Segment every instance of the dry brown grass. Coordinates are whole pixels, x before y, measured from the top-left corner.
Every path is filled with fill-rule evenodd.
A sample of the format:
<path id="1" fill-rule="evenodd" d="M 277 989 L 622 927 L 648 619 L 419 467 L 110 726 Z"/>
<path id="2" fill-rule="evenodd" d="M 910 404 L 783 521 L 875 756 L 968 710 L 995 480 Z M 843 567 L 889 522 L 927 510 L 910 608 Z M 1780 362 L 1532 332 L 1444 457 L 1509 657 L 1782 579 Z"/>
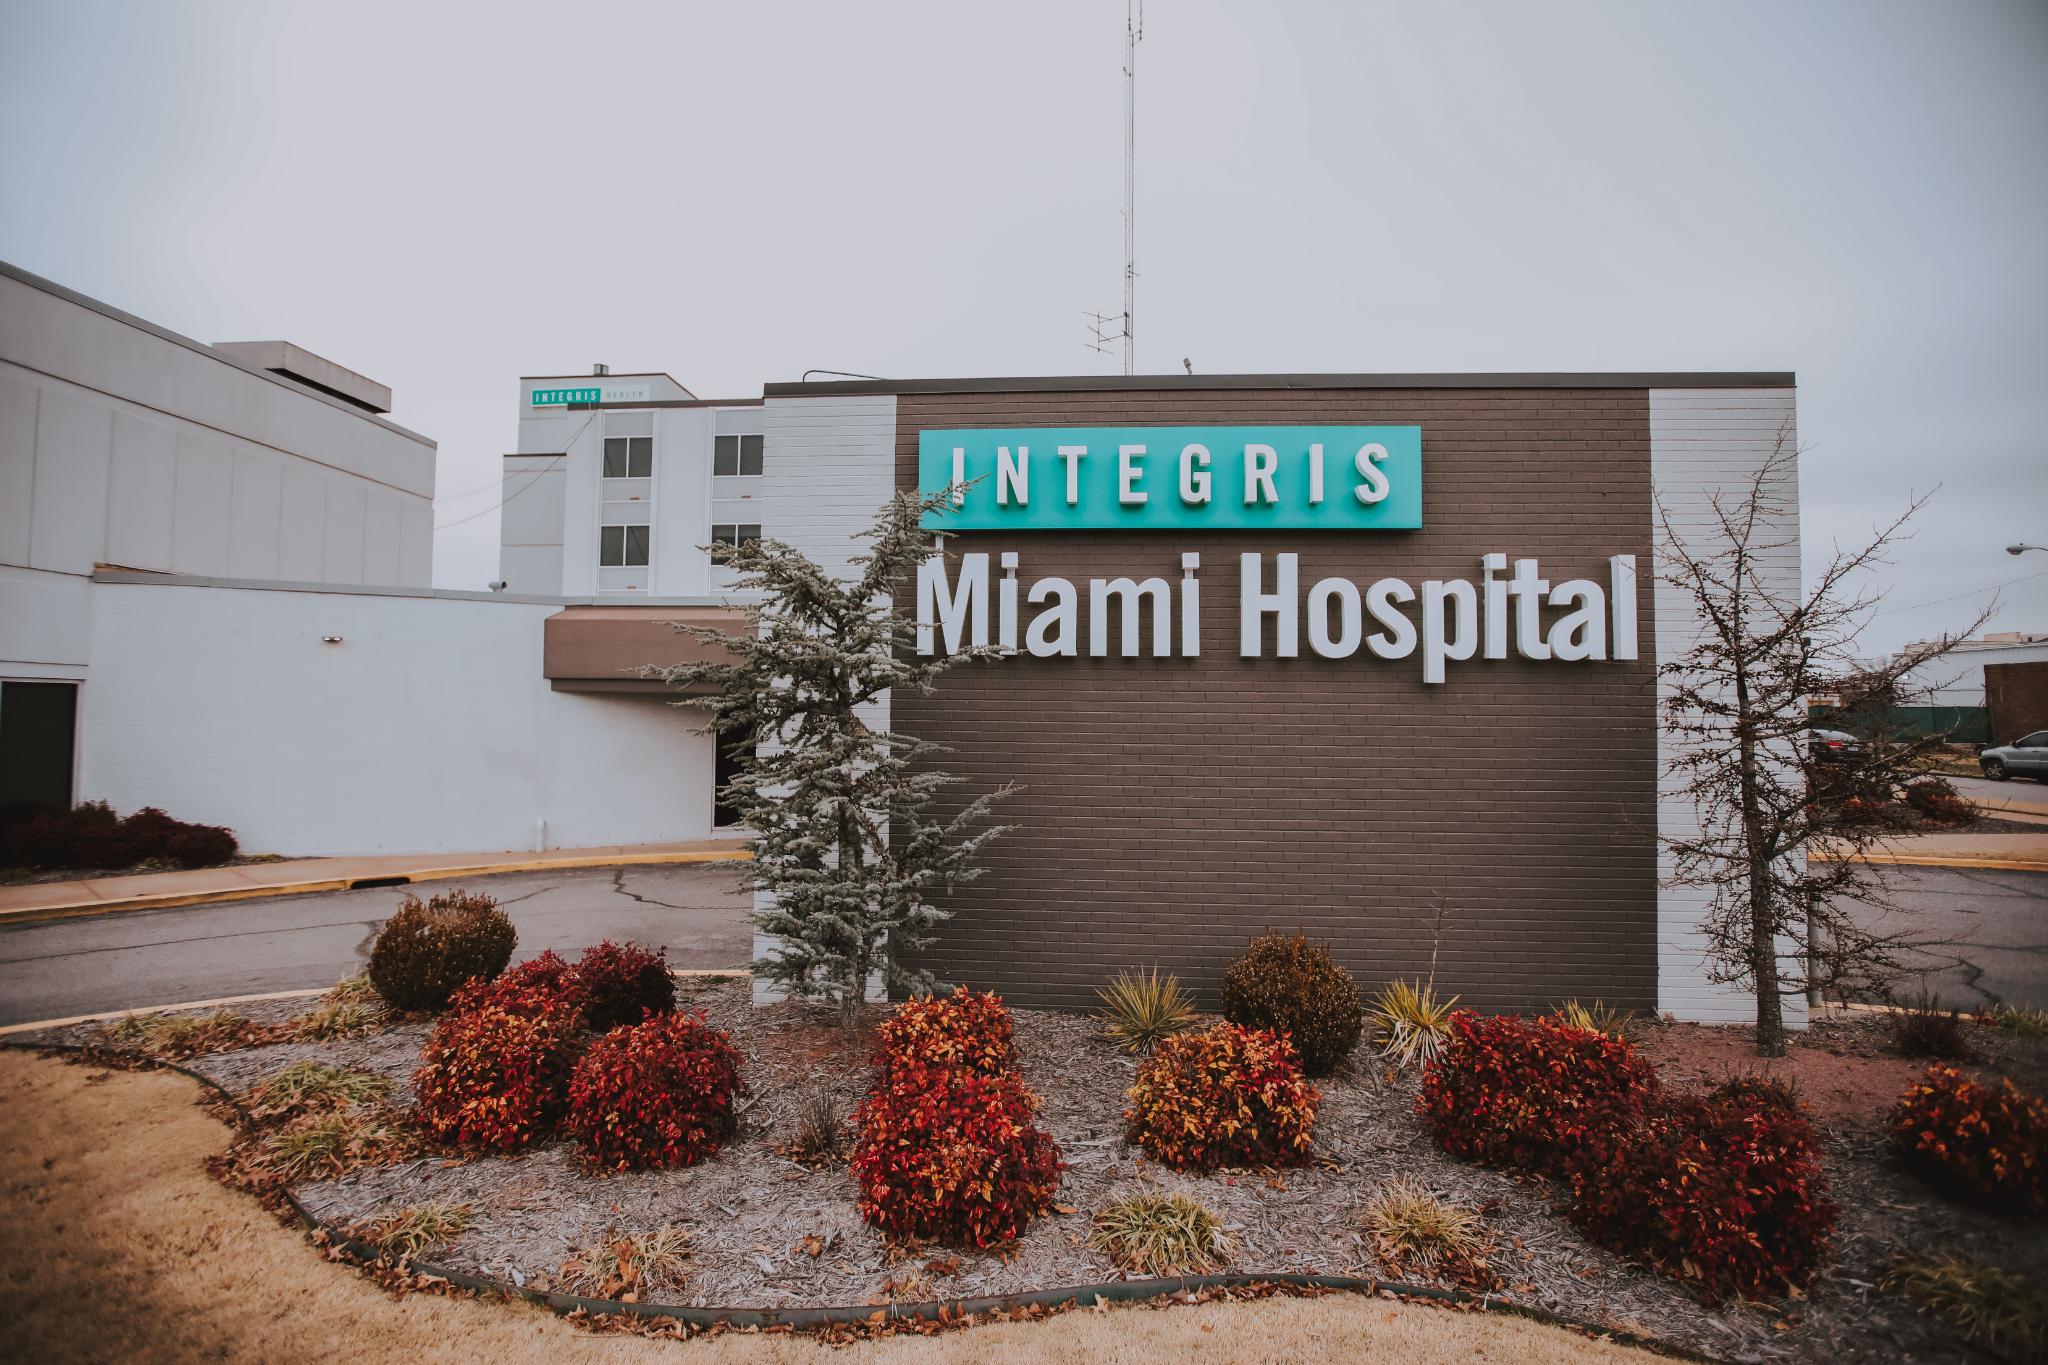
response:
<path id="1" fill-rule="evenodd" d="M 229 1131 L 194 1105 L 194 1083 L 173 1073 L 96 1073 L 15 1051 L 0 1051 L 0 1338 L 18 1358 L 45 1361 L 323 1360 L 344 1353 L 353 1362 L 663 1362 L 667 1365 L 785 1362 L 822 1365 L 1020 1360 L 1105 1365 L 1161 1360 L 1423 1364 L 1485 1358 L 1534 1365 L 1663 1359 L 1513 1318 L 1452 1312 L 1355 1296 L 1070 1313 L 1040 1324 L 1002 1324 L 925 1339 L 894 1339 L 833 1350 L 802 1340 L 742 1335 L 684 1344 L 588 1335 L 538 1308 L 418 1295 L 394 1299 L 358 1272 L 322 1260 L 304 1237 L 202 1174 L 203 1159 L 227 1146 Z M 78 1295 L 94 1294 L 92 1309 L 81 1312 Z"/>

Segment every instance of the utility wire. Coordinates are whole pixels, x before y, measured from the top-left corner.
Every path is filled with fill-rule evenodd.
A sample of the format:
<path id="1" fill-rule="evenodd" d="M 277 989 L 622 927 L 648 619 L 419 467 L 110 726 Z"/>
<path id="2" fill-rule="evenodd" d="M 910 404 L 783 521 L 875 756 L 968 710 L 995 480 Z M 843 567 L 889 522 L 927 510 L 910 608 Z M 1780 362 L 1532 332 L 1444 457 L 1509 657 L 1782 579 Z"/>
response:
<path id="1" fill-rule="evenodd" d="M 497 502 L 469 515 L 444 523 L 435 523 L 434 530 L 446 529 L 466 523 L 498 510 L 531 487 L 540 479 L 557 468 L 568 452 L 600 413 L 592 412 L 581 427 L 564 443 L 564 451 L 556 455 L 547 466 L 533 472 L 529 479 Z"/>
<path id="2" fill-rule="evenodd" d="M 1917 610 L 1928 607 L 1949 603 L 2047 576 L 2048 570 L 2038 572 L 1941 599 L 1902 607 L 1886 608 L 1872 615 L 1884 615 Z"/>

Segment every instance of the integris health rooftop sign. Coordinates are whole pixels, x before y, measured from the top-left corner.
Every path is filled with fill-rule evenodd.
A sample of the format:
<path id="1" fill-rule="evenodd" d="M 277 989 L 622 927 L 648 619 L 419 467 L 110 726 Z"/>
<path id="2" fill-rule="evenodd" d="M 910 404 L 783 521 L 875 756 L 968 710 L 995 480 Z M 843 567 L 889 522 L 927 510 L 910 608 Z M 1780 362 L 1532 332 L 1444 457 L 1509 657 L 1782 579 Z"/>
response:
<path id="1" fill-rule="evenodd" d="M 926 522 L 934 532 L 1301 532 L 1305 547 L 1324 536 L 1414 531 L 1423 525 L 1422 430 L 1417 426 L 1278 426 L 1244 427 L 1036 428 L 921 431 L 918 487 L 927 494 L 951 491 L 953 503 Z M 1293 658 L 1304 650 L 1326 659 L 1419 660 L 1425 683 L 1444 683 L 1448 664 L 1477 658 L 1588 661 L 1637 658 L 1635 557 L 1610 556 L 1606 581 L 1545 579 L 1538 561 L 1491 550 L 1479 556 L 1477 579 L 1304 579 L 1299 552 L 1241 553 L 1238 610 L 1241 656 Z M 1200 555 L 1180 552 L 1176 576 L 1093 578 L 1082 585 L 1055 575 L 1020 585 L 1020 551 L 961 553 L 955 572 L 937 555 L 920 567 L 917 590 L 918 653 L 991 645 L 1037 657 L 1076 657 L 1081 650 L 1083 600 L 1089 656 L 1110 656 L 1113 617 L 1118 656 L 1197 657 L 1200 651 Z"/>

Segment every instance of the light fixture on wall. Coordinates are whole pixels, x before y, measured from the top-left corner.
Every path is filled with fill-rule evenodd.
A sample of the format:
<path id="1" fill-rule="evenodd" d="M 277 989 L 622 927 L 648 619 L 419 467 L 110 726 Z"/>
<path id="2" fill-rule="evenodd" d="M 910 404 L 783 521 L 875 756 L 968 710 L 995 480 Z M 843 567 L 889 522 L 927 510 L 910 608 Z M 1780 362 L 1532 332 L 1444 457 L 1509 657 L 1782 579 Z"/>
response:
<path id="1" fill-rule="evenodd" d="M 323 643 L 331 645 L 337 645 L 343 642 L 343 637 L 338 635 L 325 635 L 321 637 Z"/>

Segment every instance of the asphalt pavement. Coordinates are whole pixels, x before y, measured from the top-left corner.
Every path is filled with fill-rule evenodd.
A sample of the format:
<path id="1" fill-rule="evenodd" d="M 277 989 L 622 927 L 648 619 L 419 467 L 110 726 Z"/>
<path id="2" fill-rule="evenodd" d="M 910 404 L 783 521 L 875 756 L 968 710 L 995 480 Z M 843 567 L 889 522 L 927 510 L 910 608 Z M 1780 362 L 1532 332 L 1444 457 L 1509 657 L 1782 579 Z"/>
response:
<path id="1" fill-rule="evenodd" d="M 1973 1010 L 2001 1003 L 2032 1008 L 2048 1008 L 2048 873 L 1897 866 L 1884 868 L 1890 909 L 1865 911 L 1858 918 L 1872 931 L 1903 934 L 1927 945 L 1906 955 L 1914 969 L 1895 989 L 1908 996 L 1923 986 L 1943 1005 Z"/>
<path id="2" fill-rule="evenodd" d="M 124 912 L 0 928 L 0 1025 L 111 1010 L 327 986 L 361 969 L 378 925 L 402 902 L 407 888 L 391 887 L 172 909 Z M 701 969 L 744 967 L 751 958 L 750 898 L 739 890 L 737 867 L 728 863 L 557 870 L 473 878 L 461 885 L 497 896 L 519 931 L 517 961 L 551 948 L 570 954 L 604 938 L 666 947 L 672 967 Z"/>

